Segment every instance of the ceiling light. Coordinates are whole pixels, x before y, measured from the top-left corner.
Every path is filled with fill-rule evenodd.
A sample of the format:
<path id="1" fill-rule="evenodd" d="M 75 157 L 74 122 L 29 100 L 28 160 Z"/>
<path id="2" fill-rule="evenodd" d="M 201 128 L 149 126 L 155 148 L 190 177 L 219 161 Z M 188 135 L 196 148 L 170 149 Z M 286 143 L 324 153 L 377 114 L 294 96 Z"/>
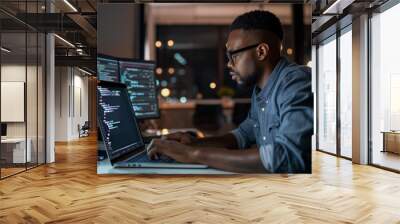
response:
<path id="1" fill-rule="evenodd" d="M 330 5 L 327 9 L 322 12 L 322 14 L 326 15 L 331 14 L 337 15 L 338 14 L 342 14 L 344 9 L 346 8 L 354 2 L 354 0 L 337 0 Z"/>
<path id="2" fill-rule="evenodd" d="M 3 51 L 7 53 L 10 53 L 12 51 L 6 48 L 2 47 L 1 46 L 1 51 Z"/>
<path id="3" fill-rule="evenodd" d="M 87 71 L 84 70 L 78 67 L 78 71 L 79 70 L 84 73 L 90 76 L 93 75 Z"/>
<path id="4" fill-rule="evenodd" d="M 74 12 L 78 12 L 78 11 L 68 0 L 64 0 L 64 1 Z"/>
<path id="5" fill-rule="evenodd" d="M 56 34 L 53 35 L 62 41 L 66 44 L 73 48 L 75 48 L 75 45 L 74 45 L 70 42 L 60 36 Z"/>

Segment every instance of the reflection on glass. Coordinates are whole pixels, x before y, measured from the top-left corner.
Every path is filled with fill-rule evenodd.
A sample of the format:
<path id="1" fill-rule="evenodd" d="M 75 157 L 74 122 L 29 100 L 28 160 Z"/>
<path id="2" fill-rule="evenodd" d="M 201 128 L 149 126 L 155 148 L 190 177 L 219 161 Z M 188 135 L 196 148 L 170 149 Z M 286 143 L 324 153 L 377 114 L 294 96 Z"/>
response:
<path id="1" fill-rule="evenodd" d="M 27 35 L 27 54 L 27 80 L 26 84 L 27 92 L 27 109 L 27 141 L 31 152 L 30 157 L 28 161 L 27 165 L 28 169 L 37 165 L 38 152 L 37 136 L 37 75 L 38 71 L 37 65 L 38 55 L 37 57 L 38 52 L 37 45 L 38 37 L 36 32 L 28 32 Z"/>
<path id="2" fill-rule="evenodd" d="M 45 49 L 45 35 L 40 33 L 39 32 L 38 39 L 39 37 L 38 44 L 38 76 L 37 80 L 38 84 L 38 106 L 37 104 L 38 110 L 38 137 L 37 135 L 38 141 L 38 155 L 37 159 L 39 164 L 45 163 L 45 68 L 44 70 L 45 64 L 45 56 L 46 58 Z"/>
<path id="3" fill-rule="evenodd" d="M 12 18 L 0 12 L 0 16 L 2 20 L 7 21 L 7 26 L 3 26 L 0 30 L 1 34 L 1 47 L 6 50 L 1 50 L 1 105 L 0 109 L 1 111 L 2 133 L 0 167 L 1 178 L 20 172 L 45 162 L 45 68 L 44 70 L 46 56 L 45 49 L 45 35 L 16 21 Z M 0 5 L 9 9 L 18 11 L 21 16 L 24 12 L 33 13 L 43 13 L 45 9 L 45 0 L 27 2 L 23 1 L 1 1 Z"/>
<path id="4" fill-rule="evenodd" d="M 397 29 L 393 29 L 400 20 L 400 6 L 399 4 L 382 13 L 374 15 L 371 20 L 372 30 L 372 52 L 371 56 L 372 62 L 371 86 L 372 90 L 371 104 L 372 136 L 372 163 L 398 170 L 400 170 L 400 150 L 397 154 L 395 149 L 400 149 L 400 134 L 394 131 L 400 131 L 400 107 L 399 103 L 400 89 L 400 68 L 398 58 L 400 50 L 400 45 L 398 41 L 400 38 L 400 33 Z M 384 132 L 389 132 L 390 139 L 384 139 Z"/>
<path id="5" fill-rule="evenodd" d="M 319 46 L 318 51 L 318 113 L 318 148 L 321 150 L 333 153 L 336 153 L 336 41 L 335 39 L 327 43 Z"/>
<path id="6" fill-rule="evenodd" d="M 7 133 L 1 141 L 1 154 L 2 178 L 25 170 L 25 162 L 30 160 L 30 142 L 26 140 L 26 133 L 25 106 L 26 70 L 26 54 L 25 33 L 2 33 L 1 38 L 2 47 L 6 46 L 9 52 L 1 51 L 1 122 L 7 125 Z"/>
<path id="7" fill-rule="evenodd" d="M 341 155 L 347 157 L 352 158 L 352 49 L 352 34 L 351 30 L 340 36 L 340 99 L 340 103 L 341 139 L 341 145 L 340 147 L 341 151 Z"/>

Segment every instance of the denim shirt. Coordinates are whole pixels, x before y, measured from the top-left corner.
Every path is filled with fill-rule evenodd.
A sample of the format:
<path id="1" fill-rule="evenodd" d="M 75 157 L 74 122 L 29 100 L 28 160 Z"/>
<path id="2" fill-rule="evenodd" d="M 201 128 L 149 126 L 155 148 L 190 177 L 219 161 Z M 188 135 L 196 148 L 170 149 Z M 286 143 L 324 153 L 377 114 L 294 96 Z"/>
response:
<path id="1" fill-rule="evenodd" d="M 311 68 L 304 66 L 300 66 L 290 62 L 285 58 L 281 58 L 271 74 L 266 84 L 262 89 L 255 87 L 251 100 L 251 108 L 247 118 L 232 133 L 236 138 L 239 148 L 244 149 L 256 144 L 258 147 L 262 163 L 268 172 L 277 173 L 311 173 L 311 139 L 313 132 L 313 96 L 311 88 Z"/>

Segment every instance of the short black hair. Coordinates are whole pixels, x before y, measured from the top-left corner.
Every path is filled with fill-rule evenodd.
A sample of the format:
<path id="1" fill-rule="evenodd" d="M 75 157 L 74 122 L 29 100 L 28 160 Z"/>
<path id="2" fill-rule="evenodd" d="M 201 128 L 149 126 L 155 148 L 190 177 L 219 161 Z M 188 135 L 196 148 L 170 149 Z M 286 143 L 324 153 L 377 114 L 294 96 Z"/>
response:
<path id="1" fill-rule="evenodd" d="M 272 13 L 268 11 L 259 10 L 255 10 L 243 14 L 235 18 L 233 22 L 230 27 L 230 31 L 239 29 L 248 30 L 263 30 L 271 32 L 277 35 L 277 36 L 282 42 L 283 38 L 283 29 L 280 20 Z"/>

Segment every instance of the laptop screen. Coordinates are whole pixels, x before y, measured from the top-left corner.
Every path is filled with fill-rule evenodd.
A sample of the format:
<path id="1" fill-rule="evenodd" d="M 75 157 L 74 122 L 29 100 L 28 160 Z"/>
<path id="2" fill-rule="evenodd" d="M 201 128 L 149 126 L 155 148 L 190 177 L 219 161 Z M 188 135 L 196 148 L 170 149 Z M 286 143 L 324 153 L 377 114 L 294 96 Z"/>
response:
<path id="1" fill-rule="evenodd" d="M 110 161 L 118 157 L 132 152 L 144 146 L 144 145 L 128 95 L 126 90 L 126 86 L 122 84 L 104 82 L 100 82 L 97 87 L 98 112 L 98 117 L 100 129 Z"/>

